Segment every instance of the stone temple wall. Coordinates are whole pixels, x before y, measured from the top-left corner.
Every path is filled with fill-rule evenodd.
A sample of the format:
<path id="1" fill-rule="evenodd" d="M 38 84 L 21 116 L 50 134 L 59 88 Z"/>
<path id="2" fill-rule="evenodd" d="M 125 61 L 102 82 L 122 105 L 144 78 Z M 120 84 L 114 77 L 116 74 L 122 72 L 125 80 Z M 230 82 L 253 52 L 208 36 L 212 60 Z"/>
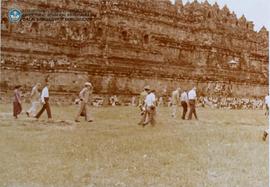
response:
<path id="1" fill-rule="evenodd" d="M 167 95 L 178 86 L 189 89 L 193 85 L 197 85 L 200 94 L 207 95 L 218 83 L 225 88 L 230 88 L 230 96 L 241 97 L 260 97 L 266 95 L 268 90 L 268 32 L 264 27 L 258 32 L 254 31 L 252 22 L 246 20 L 244 16 L 238 19 L 235 14 L 226 7 L 220 8 L 218 4 L 210 5 L 206 0 L 203 4 L 196 1 L 184 5 L 181 1 L 177 0 L 175 4 L 171 4 L 169 0 L 154 1 L 150 0 L 71 0 L 61 1 L 29 0 L 27 1 L 16 1 L 16 7 L 23 11 L 33 9 L 58 11 L 79 10 L 91 12 L 92 19 L 87 21 L 27 21 L 23 19 L 18 23 L 9 23 L 7 16 L 7 11 L 15 5 L 8 1 L 2 1 L 1 40 L 1 78 L 0 83 L 1 93 L 7 93 L 17 84 L 22 84 L 27 91 L 37 81 L 42 81 L 47 77 L 52 83 L 52 93 L 59 94 L 70 93 L 74 94 L 78 92 L 84 81 L 90 80 L 94 85 L 94 93 L 105 95 L 122 95 L 129 96 L 138 94 L 146 83 L 156 89 L 160 95 Z M 239 63 L 236 65 L 227 64 L 231 59 Z"/>

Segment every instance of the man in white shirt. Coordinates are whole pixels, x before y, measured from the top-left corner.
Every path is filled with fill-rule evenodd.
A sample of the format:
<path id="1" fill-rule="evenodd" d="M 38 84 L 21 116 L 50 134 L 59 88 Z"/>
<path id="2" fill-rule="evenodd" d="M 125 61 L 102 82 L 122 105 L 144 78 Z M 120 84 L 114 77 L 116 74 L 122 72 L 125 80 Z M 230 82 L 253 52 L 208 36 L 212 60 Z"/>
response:
<path id="1" fill-rule="evenodd" d="M 192 114 L 194 114 L 195 118 L 198 119 L 197 117 L 196 110 L 196 106 L 195 102 L 197 97 L 196 92 L 196 87 L 192 87 L 194 88 L 192 89 L 188 92 L 188 101 L 190 109 L 189 111 L 188 120 L 191 120 L 192 118 Z"/>
<path id="2" fill-rule="evenodd" d="M 149 123 L 151 123 L 152 127 L 153 126 L 155 125 L 155 121 L 156 107 L 156 101 L 155 90 L 151 90 L 149 94 L 146 97 L 145 101 L 146 111 L 146 116 L 144 124 L 143 122 L 143 127 L 147 125 Z"/>
<path id="3" fill-rule="evenodd" d="M 181 105 L 183 109 L 182 115 L 182 119 L 185 120 L 186 112 L 187 114 L 188 102 L 188 94 L 186 89 L 182 92 L 181 96 L 181 100 L 180 98 L 181 101 Z"/>
<path id="4" fill-rule="evenodd" d="M 177 110 L 180 100 L 180 91 L 181 91 L 180 87 L 178 88 L 174 91 L 172 93 L 172 98 L 171 96 L 172 100 L 172 117 L 174 118 L 176 115 Z"/>
<path id="5" fill-rule="evenodd" d="M 50 106 L 49 101 L 49 83 L 46 81 L 44 88 L 42 89 L 41 98 L 42 105 L 43 105 L 41 109 L 35 117 L 35 118 L 39 119 L 40 115 L 41 116 L 44 111 L 45 110 L 46 110 L 48 118 L 50 119 L 52 118 Z"/>
<path id="6" fill-rule="evenodd" d="M 40 83 L 37 83 L 32 89 L 30 97 L 31 97 L 31 101 L 32 105 L 31 107 L 26 113 L 28 117 L 33 116 L 37 115 L 36 114 L 37 108 L 40 103 L 40 94 L 38 90 L 41 85 Z"/>

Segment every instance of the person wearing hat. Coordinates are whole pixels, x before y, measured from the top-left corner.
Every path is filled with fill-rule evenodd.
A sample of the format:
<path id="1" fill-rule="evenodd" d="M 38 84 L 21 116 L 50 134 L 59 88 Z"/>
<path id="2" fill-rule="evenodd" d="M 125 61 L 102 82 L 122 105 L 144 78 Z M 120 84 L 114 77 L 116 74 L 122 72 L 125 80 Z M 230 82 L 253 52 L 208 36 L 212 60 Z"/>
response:
<path id="1" fill-rule="evenodd" d="M 176 115 L 177 110 L 180 100 L 180 92 L 181 90 L 179 86 L 175 91 L 172 92 L 172 97 L 171 95 L 172 101 L 172 117 L 174 118 Z"/>
<path id="2" fill-rule="evenodd" d="M 88 122 L 92 122 L 93 121 L 90 117 L 89 112 L 88 114 L 88 109 L 87 105 L 90 97 L 90 95 L 92 92 L 93 88 L 91 83 L 90 82 L 86 82 L 83 89 L 80 91 L 79 95 L 80 101 L 80 105 L 78 113 L 75 119 L 75 122 L 80 122 L 79 119 L 80 116 L 84 116 L 86 121 Z"/>
<path id="3" fill-rule="evenodd" d="M 143 127 L 150 123 L 153 127 L 154 126 L 156 122 L 155 118 L 156 112 L 156 104 L 157 100 L 155 94 L 155 90 L 151 90 L 147 96 L 146 97 L 145 101 L 146 111 L 146 115 L 145 120 L 143 124 Z"/>
<path id="4" fill-rule="evenodd" d="M 13 115 L 15 119 L 17 119 L 19 114 L 21 113 L 22 109 L 21 94 L 21 86 L 19 85 L 17 86 L 15 86 L 14 93 L 13 108 Z"/>
<path id="5" fill-rule="evenodd" d="M 35 116 L 37 111 L 37 108 L 40 102 L 40 94 L 38 90 L 41 85 L 40 83 L 37 83 L 32 89 L 30 97 L 31 97 L 31 101 L 32 105 L 30 109 L 26 112 L 27 116 L 30 117 L 30 115 L 33 116 Z"/>
<path id="6" fill-rule="evenodd" d="M 145 86 L 143 91 L 140 94 L 139 102 L 139 106 L 141 113 L 142 117 L 139 123 L 138 124 L 138 125 L 142 125 L 145 122 L 146 118 L 146 114 L 145 101 L 146 97 L 148 94 L 150 90 L 150 86 L 146 85 L 148 86 Z"/>
<path id="7" fill-rule="evenodd" d="M 42 107 L 38 113 L 36 114 L 35 118 L 38 119 L 39 119 L 41 115 L 42 115 L 45 110 L 46 110 L 48 118 L 49 119 L 53 118 L 52 117 L 49 101 L 49 83 L 46 79 L 45 84 L 45 85 L 43 89 L 42 88 L 41 99 Z"/>
<path id="8" fill-rule="evenodd" d="M 192 114 L 194 114 L 195 118 L 198 119 L 197 117 L 196 110 L 196 104 L 195 102 L 197 97 L 196 92 L 196 87 L 193 87 L 188 93 L 188 103 L 190 108 L 188 118 L 188 120 L 191 120 L 192 118 Z"/>

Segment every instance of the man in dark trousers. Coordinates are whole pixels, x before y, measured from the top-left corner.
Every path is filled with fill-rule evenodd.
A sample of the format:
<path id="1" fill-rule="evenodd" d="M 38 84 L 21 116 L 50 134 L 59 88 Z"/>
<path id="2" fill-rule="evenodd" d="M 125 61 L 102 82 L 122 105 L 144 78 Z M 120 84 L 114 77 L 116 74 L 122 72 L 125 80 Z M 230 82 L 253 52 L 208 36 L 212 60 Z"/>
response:
<path id="1" fill-rule="evenodd" d="M 49 101 L 49 84 L 47 80 L 45 83 L 45 85 L 43 89 L 42 88 L 41 99 L 42 105 L 43 105 L 41 109 L 37 114 L 35 117 L 35 118 L 39 119 L 39 118 L 42 114 L 44 111 L 45 110 L 46 110 L 48 118 L 49 119 L 51 119 L 52 118 L 50 106 Z"/>
<path id="2" fill-rule="evenodd" d="M 182 118 L 184 121 L 186 116 L 188 105 L 188 94 L 186 88 L 182 93 L 180 99 L 181 97 L 181 105 L 183 109 Z"/>
<path id="3" fill-rule="evenodd" d="M 196 97 L 197 99 L 196 91 L 196 87 L 192 87 L 194 88 L 192 89 L 188 92 L 188 100 L 190 101 L 188 101 L 190 109 L 189 111 L 188 120 L 191 120 L 192 118 L 192 114 L 194 114 L 195 118 L 198 120 L 196 112 Z"/>

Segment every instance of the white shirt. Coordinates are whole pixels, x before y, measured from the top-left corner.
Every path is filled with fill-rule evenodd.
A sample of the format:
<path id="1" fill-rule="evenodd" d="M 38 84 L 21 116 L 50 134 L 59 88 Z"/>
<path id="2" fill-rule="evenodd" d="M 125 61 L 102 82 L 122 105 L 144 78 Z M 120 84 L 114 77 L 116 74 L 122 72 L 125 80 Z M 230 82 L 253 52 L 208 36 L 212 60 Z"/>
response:
<path id="1" fill-rule="evenodd" d="M 151 107 L 149 106 L 153 106 L 155 101 L 156 101 L 156 97 L 155 97 L 154 93 L 151 93 L 147 95 L 145 100 L 146 106 Z"/>
<path id="2" fill-rule="evenodd" d="M 45 101 L 45 99 L 43 98 L 47 97 L 48 99 L 49 95 L 48 87 L 46 87 L 48 86 L 44 87 L 42 91 L 41 98 L 42 103 L 46 102 Z"/>
<path id="3" fill-rule="evenodd" d="M 188 99 L 191 100 L 195 100 L 196 98 L 196 93 L 194 89 L 193 89 L 189 91 L 188 94 Z"/>
<path id="4" fill-rule="evenodd" d="M 181 101 L 185 101 L 188 102 L 188 96 L 187 92 L 183 92 L 181 95 Z"/>

